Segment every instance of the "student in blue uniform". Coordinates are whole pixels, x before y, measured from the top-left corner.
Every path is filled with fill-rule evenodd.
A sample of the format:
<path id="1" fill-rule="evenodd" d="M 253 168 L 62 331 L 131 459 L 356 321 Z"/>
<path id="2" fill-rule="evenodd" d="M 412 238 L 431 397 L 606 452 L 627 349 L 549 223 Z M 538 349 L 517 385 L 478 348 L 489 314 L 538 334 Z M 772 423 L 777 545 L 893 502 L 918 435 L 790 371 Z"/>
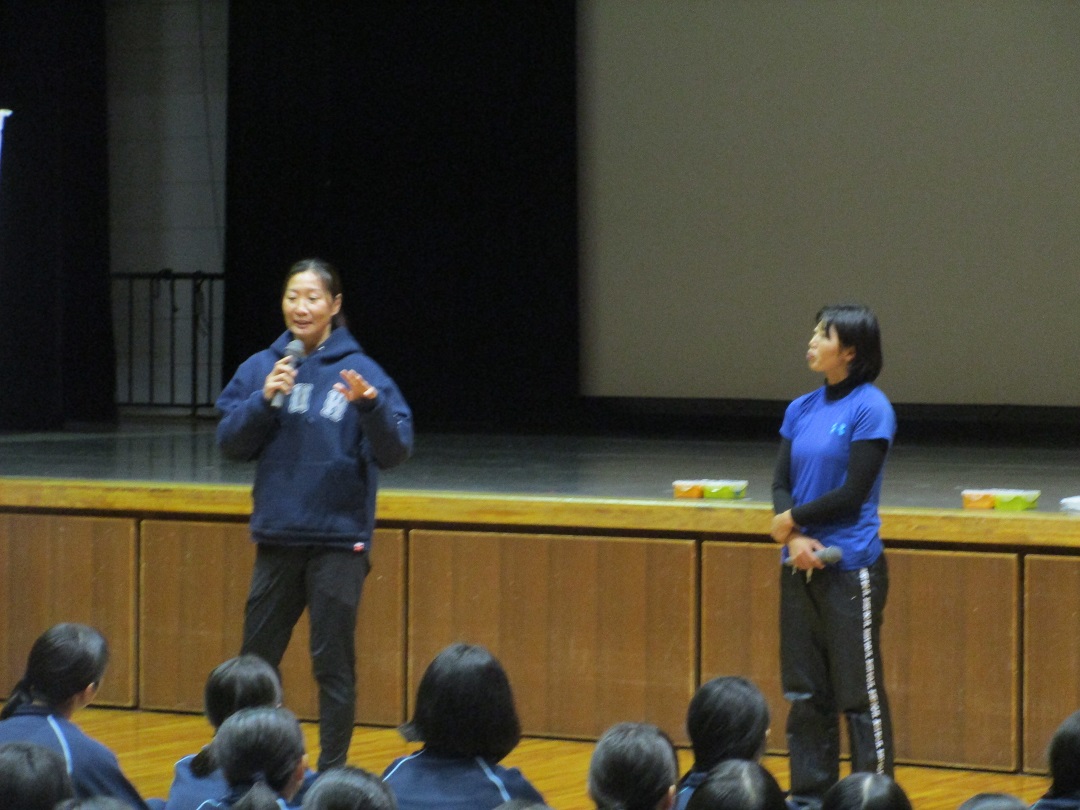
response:
<path id="1" fill-rule="evenodd" d="M 764 753 L 770 721 L 768 704 L 759 689 L 747 679 L 735 676 L 725 676 L 710 679 L 698 689 L 689 704 L 686 724 L 694 754 L 694 763 L 691 769 L 678 783 L 675 810 L 684 810 L 697 787 L 702 784 L 710 770 L 726 760 L 758 760 Z"/>
<path id="2" fill-rule="evenodd" d="M 244 708 L 281 706 L 282 692 L 277 673 L 267 662 L 255 655 L 244 655 L 226 661 L 213 670 L 207 680 L 204 691 L 204 713 L 215 732 L 228 717 Z M 228 793 L 228 786 L 223 773 L 213 758 L 212 748 L 209 743 L 198 753 L 184 757 L 176 763 L 173 781 L 163 810 L 196 810 L 206 799 L 220 799 Z M 303 787 L 290 806 L 299 807 L 303 792 Z M 310 771 L 306 779 L 313 780 L 315 775 Z"/>
<path id="3" fill-rule="evenodd" d="M 445 649 L 429 664 L 418 687 L 413 718 L 400 730 L 407 740 L 425 743 L 420 751 L 394 761 L 382 776 L 393 792 L 401 810 L 490 810 L 509 800 L 520 798 L 543 803 L 542 795 L 514 768 L 504 768 L 498 763 L 518 745 L 521 732 L 509 681 L 500 663 L 484 647 L 457 643 Z"/>
<path id="4" fill-rule="evenodd" d="M 687 803 L 687 810 L 788 810 L 783 792 L 773 775 L 756 761 L 737 759 L 727 759 L 711 769 Z"/>
<path id="5" fill-rule="evenodd" d="M 223 722 L 211 744 L 212 755 L 224 774 L 229 790 L 225 797 L 219 800 L 208 800 L 199 805 L 199 810 L 286 810 L 288 803 L 296 794 L 304 780 L 307 767 L 304 737 L 296 717 L 287 709 L 264 707 L 243 709 L 233 714 Z"/>
<path id="6" fill-rule="evenodd" d="M 114 754 L 103 745 L 84 734 L 71 720 L 74 714 L 93 700 L 97 693 L 108 662 L 108 649 L 104 637 L 96 629 L 81 624 L 63 623 L 51 627 L 36 640 L 31 649 L 24 676 L 15 686 L 0 715 L 0 743 L 25 742 L 49 748 L 63 756 L 76 797 L 109 796 L 140 810 L 147 807 L 138 792 L 124 775 Z"/>
<path id="7" fill-rule="evenodd" d="M 598 741 L 591 757 L 587 781 L 589 794 L 598 810 L 670 810 L 674 805 L 678 766 L 677 754 L 669 737 L 657 727 L 650 724 L 624 721 L 609 728 Z"/>
<path id="8" fill-rule="evenodd" d="M 217 434 L 219 448 L 231 460 L 257 460 L 250 531 L 258 547 L 245 614 L 241 653 L 253 653 L 279 667 L 295 625 L 305 608 L 309 610 L 312 666 L 319 689 L 320 771 L 346 763 L 355 717 L 355 632 L 358 606 L 369 567 L 379 470 L 397 465 L 410 456 L 413 434 L 410 409 L 390 376 L 362 350 L 343 322 L 341 282 L 336 270 L 323 260 L 309 259 L 294 264 L 286 277 L 281 306 L 287 330 L 269 347 L 244 361 L 216 401 L 222 415 Z"/>
<path id="9" fill-rule="evenodd" d="M 880 631 L 888 588 L 887 567 L 880 535 L 878 510 L 885 459 L 897 431 L 894 411 L 885 394 L 873 384 L 882 367 L 880 328 L 873 312 L 859 305 L 828 306 L 818 313 L 806 356 L 809 369 L 824 376 L 825 385 L 791 402 L 784 416 L 773 487 L 774 516 L 771 529 L 773 540 L 784 545 L 781 570 L 781 672 L 784 692 L 791 705 L 786 727 L 791 767 L 791 801 L 797 805 L 819 808 L 824 794 L 839 778 L 839 715 L 847 720 L 853 770 L 893 774 L 893 746 L 890 716 L 883 682 Z M 817 554 L 828 546 L 843 554 L 838 562 L 826 567 Z"/>

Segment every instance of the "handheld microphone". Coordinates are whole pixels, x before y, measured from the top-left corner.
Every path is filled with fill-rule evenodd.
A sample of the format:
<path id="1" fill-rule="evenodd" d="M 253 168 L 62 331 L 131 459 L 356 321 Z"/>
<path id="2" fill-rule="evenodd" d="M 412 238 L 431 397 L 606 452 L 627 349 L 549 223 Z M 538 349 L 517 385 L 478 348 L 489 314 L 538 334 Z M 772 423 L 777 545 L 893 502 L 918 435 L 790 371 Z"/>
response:
<path id="1" fill-rule="evenodd" d="M 305 356 L 304 345 L 302 341 L 294 339 L 287 344 L 285 348 L 285 356 L 289 358 L 291 367 L 296 368 Z M 279 409 L 283 406 L 285 399 L 285 394 L 278 390 L 273 396 L 270 403 L 271 407 L 275 409 Z"/>
<path id="2" fill-rule="evenodd" d="M 842 558 L 842 549 L 838 546 L 829 546 L 813 552 L 813 556 L 818 560 L 827 565 L 838 563 Z M 790 556 L 785 562 L 786 565 L 794 567 L 795 563 Z"/>

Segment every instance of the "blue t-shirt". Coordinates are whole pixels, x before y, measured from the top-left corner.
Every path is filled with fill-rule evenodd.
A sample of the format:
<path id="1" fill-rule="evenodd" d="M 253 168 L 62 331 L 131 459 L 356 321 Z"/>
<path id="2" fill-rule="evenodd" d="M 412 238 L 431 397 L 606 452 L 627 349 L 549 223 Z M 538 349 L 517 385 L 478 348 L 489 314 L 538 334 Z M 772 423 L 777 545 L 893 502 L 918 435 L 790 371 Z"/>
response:
<path id="1" fill-rule="evenodd" d="M 791 444 L 791 463 L 790 474 L 793 504 L 797 506 L 807 503 L 842 485 L 846 479 L 851 442 L 882 439 L 892 444 L 896 430 L 896 419 L 892 406 L 881 390 L 869 383 L 862 383 L 842 398 L 829 402 L 824 387 L 797 398 L 788 406 L 780 432 Z M 858 514 L 843 521 L 802 527 L 803 532 L 826 546 L 840 546 L 843 555 L 838 567 L 844 570 L 853 570 L 869 566 L 880 556 L 882 549 L 878 511 L 884 468 L 882 468 Z"/>

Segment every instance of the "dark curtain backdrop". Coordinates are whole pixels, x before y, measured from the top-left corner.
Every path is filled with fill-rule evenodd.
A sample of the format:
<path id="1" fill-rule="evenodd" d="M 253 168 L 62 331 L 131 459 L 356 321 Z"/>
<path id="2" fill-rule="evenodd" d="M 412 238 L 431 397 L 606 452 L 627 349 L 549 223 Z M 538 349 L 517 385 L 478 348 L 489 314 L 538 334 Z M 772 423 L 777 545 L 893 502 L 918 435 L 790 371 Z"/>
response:
<path id="1" fill-rule="evenodd" d="M 568 415 L 578 394 L 575 3 L 451 0 L 303 3 L 236 0 L 230 5 L 225 362 L 226 379 L 245 357 L 268 344 L 283 330 L 279 294 L 285 271 L 294 260 L 313 255 L 333 261 L 344 273 L 345 312 L 361 344 L 399 383 L 415 411 L 419 428 L 550 426 Z"/>
<path id="2" fill-rule="evenodd" d="M 4 387 L 0 400 L 0 430 L 57 429 L 73 421 L 100 422 L 115 419 L 114 390 L 115 370 L 109 290 L 106 66 L 104 2 L 94 0 L 3 0 L 0 4 L 0 106 L 15 110 L 5 124 L 0 182 L 0 288 L 5 316 L 0 336 L 0 376 Z"/>

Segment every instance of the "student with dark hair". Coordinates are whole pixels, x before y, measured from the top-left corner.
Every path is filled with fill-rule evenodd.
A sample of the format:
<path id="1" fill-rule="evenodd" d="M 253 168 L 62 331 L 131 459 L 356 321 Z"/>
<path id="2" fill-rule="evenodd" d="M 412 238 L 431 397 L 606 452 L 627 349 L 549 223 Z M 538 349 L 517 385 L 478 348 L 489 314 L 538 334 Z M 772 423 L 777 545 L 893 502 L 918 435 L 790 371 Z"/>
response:
<path id="1" fill-rule="evenodd" d="M 788 810 L 783 791 L 771 773 L 755 761 L 738 759 L 727 759 L 711 769 L 686 805 L 687 810 Z"/>
<path id="2" fill-rule="evenodd" d="M 211 672 L 206 682 L 204 692 L 204 713 L 215 732 L 228 717 L 243 708 L 276 707 L 282 703 L 282 690 L 276 670 L 261 658 L 253 655 L 243 655 L 222 663 Z M 228 793 L 228 783 L 213 758 L 212 745 L 208 744 L 199 753 L 185 757 L 176 763 L 173 781 L 164 810 L 197 810 L 206 799 L 220 799 Z M 303 788 L 291 805 L 298 807 Z M 307 775 L 313 780 L 313 772 Z"/>
<path id="3" fill-rule="evenodd" d="M 288 270 L 280 303 L 286 329 L 269 347 L 244 360 L 215 403 L 222 415 L 217 434 L 218 447 L 230 460 L 257 461 L 250 531 L 257 550 L 245 612 L 241 652 L 256 654 L 279 667 L 295 626 L 306 607 L 309 617 L 312 666 L 319 692 L 320 771 L 346 763 L 356 712 L 355 637 L 358 607 L 371 560 L 379 471 L 404 462 L 411 453 L 413 438 L 411 410 L 394 381 L 361 347 L 344 323 L 341 279 L 334 266 L 317 258 L 297 262 Z"/>
<path id="4" fill-rule="evenodd" d="M 63 757 L 54 751 L 39 745 L 18 742 L 0 745 L 0 808 L 17 808 L 21 810 L 52 810 L 57 803 L 74 796 L 73 789 Z"/>
<path id="5" fill-rule="evenodd" d="M 760 690 L 749 680 L 736 676 L 716 677 L 702 685 L 691 700 L 688 709 L 686 725 L 693 749 L 695 759 L 692 769 L 678 782 L 676 798 L 676 810 L 684 810 L 697 787 L 705 780 L 707 774 L 720 763 L 730 760 L 746 760 L 757 761 L 764 753 L 770 718 L 768 705 Z"/>
<path id="6" fill-rule="evenodd" d="M 228 795 L 219 800 L 208 800 L 199 805 L 202 810 L 284 810 L 303 782 L 307 766 L 304 737 L 296 717 L 288 709 L 263 707 L 238 710 L 223 722 L 211 744 L 212 754 L 224 774 L 229 787 Z"/>
<path id="7" fill-rule="evenodd" d="M 328 770 L 320 775 L 305 796 L 302 804 L 303 810 L 398 810 L 392 791 L 381 779 L 365 770 L 348 766 Z"/>
<path id="8" fill-rule="evenodd" d="M 1049 770 L 1052 782 L 1049 791 L 1032 806 L 1032 810 L 1080 810 L 1080 710 L 1063 720 L 1053 736 L 1048 751 Z"/>
<path id="9" fill-rule="evenodd" d="M 957 810 L 1028 810 L 1028 803 L 1013 795 L 1005 793 L 989 792 L 977 794 L 966 800 L 959 806 Z"/>
<path id="10" fill-rule="evenodd" d="M 591 757 L 588 775 L 588 791 L 598 810 L 670 810 L 674 803 L 675 785 L 678 778 L 678 762 L 675 750 L 670 738 L 655 726 L 643 723 L 624 722 L 611 727 L 600 738 Z"/>
<path id="11" fill-rule="evenodd" d="M 516 747 L 522 735 L 508 677 L 497 659 L 481 646 L 458 643 L 445 649 L 429 664 L 418 687 L 413 718 L 400 730 L 405 739 L 424 743 L 422 750 L 392 762 L 383 775 L 402 810 L 468 807 L 489 810 L 510 799 L 521 798 L 543 803 L 543 798 L 518 770 L 497 764 Z"/>
<path id="12" fill-rule="evenodd" d="M 905 792 L 892 778 L 883 774 L 868 772 L 855 772 L 836 783 L 826 792 L 821 810 L 913 810 Z"/>
<path id="13" fill-rule="evenodd" d="M 138 792 L 125 777 L 114 754 L 103 745 L 84 734 L 71 720 L 74 713 L 90 703 L 96 695 L 108 662 L 108 649 L 104 637 L 96 629 L 81 624 L 63 623 L 51 627 L 36 640 L 31 649 L 24 676 L 15 686 L 0 715 L 0 743 L 25 742 L 43 746 L 63 756 L 76 797 L 111 796 L 136 809 L 147 807 Z"/>
<path id="14" fill-rule="evenodd" d="M 782 439 L 774 476 L 772 538 L 785 547 L 781 556 L 781 677 L 784 693 L 791 704 L 787 722 L 792 804 L 815 808 L 839 777 L 839 716 L 846 720 L 851 746 L 852 770 L 893 774 L 893 744 L 890 715 L 883 680 L 880 633 L 888 589 L 888 575 L 878 512 L 885 460 L 896 433 L 896 416 L 886 396 L 873 383 L 882 367 L 880 328 L 871 310 L 857 305 L 827 306 L 818 313 L 806 356 L 809 369 L 824 376 L 825 385 L 793 401 L 787 408 L 780 432 Z M 826 567 L 822 552 L 840 557 Z"/>

